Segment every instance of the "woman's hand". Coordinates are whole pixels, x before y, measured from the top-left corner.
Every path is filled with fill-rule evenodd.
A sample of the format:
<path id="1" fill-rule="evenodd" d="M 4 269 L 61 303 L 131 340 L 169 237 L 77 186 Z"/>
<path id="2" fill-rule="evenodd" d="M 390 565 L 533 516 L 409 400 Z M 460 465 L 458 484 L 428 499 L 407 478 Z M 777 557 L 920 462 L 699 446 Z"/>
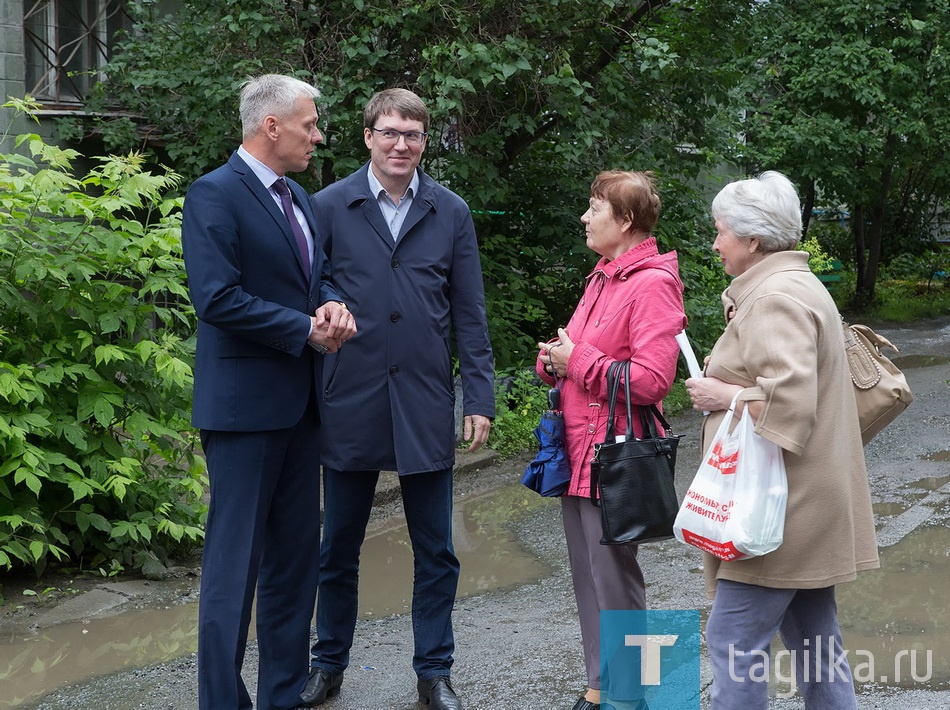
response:
<path id="1" fill-rule="evenodd" d="M 550 343 L 539 342 L 538 345 L 542 352 L 542 361 L 549 361 L 551 370 L 560 378 L 566 377 L 568 361 L 575 345 L 564 328 L 558 328 L 558 340 Z"/>
<path id="2" fill-rule="evenodd" d="M 719 411 L 727 409 L 736 393 L 742 390 L 742 387 L 726 382 L 714 377 L 703 377 L 699 378 L 688 378 L 685 382 L 686 390 L 692 401 L 694 409 L 707 412 Z"/>

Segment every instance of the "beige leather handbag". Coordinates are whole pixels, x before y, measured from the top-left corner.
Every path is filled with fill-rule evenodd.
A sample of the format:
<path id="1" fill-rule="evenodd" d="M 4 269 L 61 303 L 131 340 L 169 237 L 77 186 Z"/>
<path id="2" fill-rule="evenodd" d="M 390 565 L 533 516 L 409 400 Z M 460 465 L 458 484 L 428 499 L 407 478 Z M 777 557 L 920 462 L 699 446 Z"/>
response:
<path id="1" fill-rule="evenodd" d="M 842 319 L 846 350 L 859 416 L 863 445 L 867 445 L 874 437 L 897 417 L 913 400 L 913 395 L 902 372 L 881 351 L 881 347 L 888 347 L 896 352 L 900 352 L 888 339 L 881 336 L 865 325 L 850 325 Z"/>

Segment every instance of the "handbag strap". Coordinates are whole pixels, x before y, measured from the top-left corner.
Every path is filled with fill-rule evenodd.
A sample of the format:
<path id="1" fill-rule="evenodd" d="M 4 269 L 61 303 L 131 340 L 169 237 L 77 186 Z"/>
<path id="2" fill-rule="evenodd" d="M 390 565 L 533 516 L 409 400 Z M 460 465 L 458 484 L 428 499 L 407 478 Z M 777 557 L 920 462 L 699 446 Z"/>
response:
<path id="1" fill-rule="evenodd" d="M 604 443 L 615 443 L 615 410 L 620 381 L 620 371 L 624 362 L 618 361 L 614 361 L 609 366 L 606 379 L 607 383 L 608 399 L 608 415 L 605 433 L 605 439 Z"/>
<path id="2" fill-rule="evenodd" d="M 603 444 L 616 444 L 615 429 L 615 410 L 621 382 L 624 386 L 624 395 L 627 418 L 626 431 L 626 440 L 633 440 L 632 413 L 630 375 L 630 362 L 625 360 L 612 362 L 607 371 L 608 416 Z M 660 422 L 666 436 L 672 436 L 672 428 L 654 402 L 647 406 L 638 404 L 638 411 L 641 421 L 643 439 L 655 440 L 662 438 L 656 429 L 656 421 Z M 593 505 L 599 507 L 597 492 L 599 477 L 599 471 L 596 463 L 598 447 L 602 444 L 595 444 L 594 455 L 590 469 L 590 500 Z"/>
<path id="3" fill-rule="evenodd" d="M 627 416 L 626 429 L 625 433 L 627 440 L 632 440 L 634 436 L 632 421 L 632 398 L 630 378 L 630 361 L 615 361 L 609 366 L 607 375 L 608 403 L 608 416 L 604 443 L 615 443 L 615 418 L 616 404 L 622 382 Z M 642 438 L 647 439 L 656 439 L 661 435 L 656 426 L 656 421 L 660 422 L 664 434 L 668 435 L 672 434 L 672 428 L 655 403 L 648 405 L 637 405 L 638 413 L 641 422 Z"/>

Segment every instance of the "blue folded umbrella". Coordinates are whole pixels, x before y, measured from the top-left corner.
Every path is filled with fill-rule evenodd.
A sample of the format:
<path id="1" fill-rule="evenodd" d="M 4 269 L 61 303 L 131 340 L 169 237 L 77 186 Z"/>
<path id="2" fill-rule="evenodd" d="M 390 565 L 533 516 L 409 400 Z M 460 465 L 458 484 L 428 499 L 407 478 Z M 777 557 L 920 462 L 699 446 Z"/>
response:
<path id="1" fill-rule="evenodd" d="M 549 394 L 549 401 L 553 409 L 543 412 L 539 425 L 534 429 L 534 435 L 539 443 L 537 455 L 527 466 L 520 483 L 545 497 L 558 497 L 566 493 L 571 477 L 570 468 L 565 448 L 565 426 L 563 415 L 557 408 L 558 390 L 554 388 Z"/>

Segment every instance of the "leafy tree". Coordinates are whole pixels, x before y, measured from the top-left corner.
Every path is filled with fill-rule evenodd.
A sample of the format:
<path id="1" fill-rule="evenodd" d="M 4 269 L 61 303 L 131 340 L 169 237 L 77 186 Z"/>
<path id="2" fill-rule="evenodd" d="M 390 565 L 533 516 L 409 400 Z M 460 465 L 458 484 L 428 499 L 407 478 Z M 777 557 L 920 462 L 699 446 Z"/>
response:
<path id="1" fill-rule="evenodd" d="M 330 0 L 320 3 L 288 3 L 281 0 L 186 0 L 176 16 L 159 18 L 155 4 L 144 4 L 122 51 L 109 66 L 102 95 L 145 117 L 178 170 L 189 179 L 223 160 L 239 141 L 235 105 L 239 84 L 247 75 L 269 71 L 298 74 L 323 89 L 327 142 L 302 180 L 315 189 L 353 171 L 367 158 L 362 139 L 362 108 L 372 93 L 392 85 L 411 88 L 427 99 L 434 119 L 423 168 L 461 194 L 473 208 L 483 255 L 493 340 L 500 368 L 534 358 L 534 341 L 551 334 L 572 310 L 593 257 L 582 244 L 581 215 L 593 176 L 605 168 L 654 169 L 681 197 L 697 198 L 684 183 L 718 160 L 715 147 L 729 132 L 716 98 L 732 88 L 738 76 L 723 60 L 746 45 L 735 16 L 750 2 L 697 0 L 689 5 L 658 0 L 630 4 L 622 0 L 488 0 L 475 4 L 462 0 Z M 676 240 L 663 246 L 705 252 L 709 245 L 680 230 Z M 698 299 L 702 283 L 690 283 Z"/>
<path id="2" fill-rule="evenodd" d="M 882 260 L 916 243 L 918 252 L 935 207 L 950 195 L 950 76 L 946 39 L 950 34 L 950 3 L 946 0 L 783 0 L 760 4 L 749 27 L 763 51 L 742 61 L 753 81 L 743 98 L 754 110 L 747 125 L 747 157 L 758 166 L 787 170 L 803 186 L 807 218 L 813 205 L 843 205 L 849 212 L 857 277 L 856 305 L 871 303 Z"/>
<path id="3" fill-rule="evenodd" d="M 180 201 L 162 197 L 178 183 L 176 175 L 143 172 L 141 155 L 95 157 L 89 170 L 78 174 L 74 168 L 83 156 L 46 144 L 36 135 L 25 134 L 14 141 L 21 153 L 0 154 L 0 519 L 0 568 L 31 567 L 40 572 L 50 559 L 108 572 L 131 566 L 158 575 L 168 555 L 200 541 L 204 469 L 190 439 L 179 433 L 189 429 L 192 344 L 177 334 L 191 332 L 194 318 L 186 300 L 180 246 Z M 10 102 L 5 108 L 30 109 L 25 102 Z"/>

